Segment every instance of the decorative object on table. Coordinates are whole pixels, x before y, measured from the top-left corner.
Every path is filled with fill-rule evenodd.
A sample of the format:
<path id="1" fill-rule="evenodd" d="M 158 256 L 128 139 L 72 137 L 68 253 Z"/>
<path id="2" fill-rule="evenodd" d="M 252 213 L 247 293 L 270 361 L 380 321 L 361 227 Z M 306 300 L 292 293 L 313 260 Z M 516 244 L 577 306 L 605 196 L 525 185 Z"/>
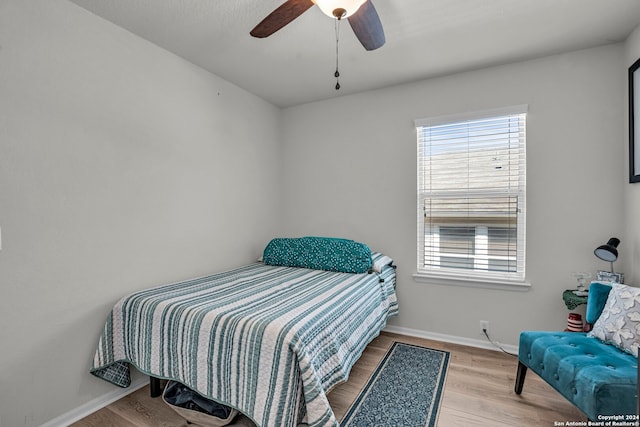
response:
<path id="1" fill-rule="evenodd" d="M 574 290 L 565 290 L 563 293 L 563 300 L 568 310 L 572 310 L 581 305 L 587 303 L 588 298 L 588 292 L 586 292 L 587 295 L 583 296 L 577 295 Z"/>
<path id="2" fill-rule="evenodd" d="M 601 282 L 614 283 L 623 284 L 624 282 L 624 274 L 620 273 L 612 273 L 607 271 L 599 270 L 597 276 L 597 280 Z"/>
<path id="3" fill-rule="evenodd" d="M 629 183 L 640 182 L 640 70 L 640 58 L 629 68 Z"/>
<path id="4" fill-rule="evenodd" d="M 567 331 L 576 332 L 583 332 L 584 327 L 581 314 L 575 313 L 571 312 L 573 313 L 569 313 L 567 323 Z"/>
<path id="5" fill-rule="evenodd" d="M 594 253 L 598 258 L 608 262 L 610 262 L 611 269 L 611 273 L 614 273 L 613 264 L 617 259 L 618 255 L 617 247 L 620 243 L 620 239 L 613 237 L 608 240 L 606 244 L 598 246 L 594 251 Z"/>
<path id="6" fill-rule="evenodd" d="M 417 426 L 434 427 L 437 422 L 437 417 L 446 377 L 450 354 L 446 351 L 428 348 L 404 343 L 395 342 L 378 366 L 366 385 L 347 412 L 340 424 L 341 427 L 402 426 Z"/>
<path id="7" fill-rule="evenodd" d="M 571 274 L 577 281 L 577 288 L 575 293 L 579 296 L 587 296 L 586 281 L 592 277 L 592 274 L 587 272 L 575 272 Z"/>

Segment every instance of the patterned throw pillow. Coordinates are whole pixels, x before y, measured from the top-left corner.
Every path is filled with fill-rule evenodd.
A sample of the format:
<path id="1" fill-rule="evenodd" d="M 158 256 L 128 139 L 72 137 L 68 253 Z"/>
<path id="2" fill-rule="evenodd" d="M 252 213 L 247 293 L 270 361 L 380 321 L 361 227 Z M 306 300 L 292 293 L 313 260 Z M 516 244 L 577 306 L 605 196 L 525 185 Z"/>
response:
<path id="1" fill-rule="evenodd" d="M 367 245 L 351 240 L 338 238 L 309 236 L 298 238 L 273 238 L 264 249 L 262 260 L 266 265 L 298 267 L 348 273 L 366 273 L 372 266 L 371 250 Z"/>
<path id="2" fill-rule="evenodd" d="M 597 338 L 607 343 L 614 345 L 622 350 L 632 354 L 638 358 L 638 348 L 640 344 L 640 288 L 637 288 L 625 285 L 614 285 L 610 292 L 606 303 L 601 315 L 597 320 L 592 330 L 589 335 Z"/>

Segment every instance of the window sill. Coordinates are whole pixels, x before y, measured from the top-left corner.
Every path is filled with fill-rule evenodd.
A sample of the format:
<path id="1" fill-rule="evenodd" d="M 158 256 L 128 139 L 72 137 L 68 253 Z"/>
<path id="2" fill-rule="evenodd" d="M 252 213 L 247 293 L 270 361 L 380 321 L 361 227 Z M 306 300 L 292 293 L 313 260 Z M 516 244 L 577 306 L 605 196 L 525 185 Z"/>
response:
<path id="1" fill-rule="evenodd" d="M 495 278 L 485 278 L 444 275 L 421 273 L 413 273 L 414 281 L 436 285 L 455 286 L 459 286 L 477 288 L 493 289 L 515 291 L 527 291 L 531 288 L 531 284 L 526 281 L 516 281 L 502 280 Z"/>

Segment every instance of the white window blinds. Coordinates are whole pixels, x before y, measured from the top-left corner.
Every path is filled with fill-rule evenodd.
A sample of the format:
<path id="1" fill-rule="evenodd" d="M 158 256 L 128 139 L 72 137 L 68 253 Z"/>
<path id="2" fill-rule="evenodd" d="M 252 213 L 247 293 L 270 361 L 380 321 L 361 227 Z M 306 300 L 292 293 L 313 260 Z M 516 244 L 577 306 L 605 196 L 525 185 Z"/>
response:
<path id="1" fill-rule="evenodd" d="M 446 117 L 416 121 L 418 154 L 418 273 L 445 275 L 518 281 L 524 280 L 525 236 L 525 139 L 526 105 L 460 116 Z"/>

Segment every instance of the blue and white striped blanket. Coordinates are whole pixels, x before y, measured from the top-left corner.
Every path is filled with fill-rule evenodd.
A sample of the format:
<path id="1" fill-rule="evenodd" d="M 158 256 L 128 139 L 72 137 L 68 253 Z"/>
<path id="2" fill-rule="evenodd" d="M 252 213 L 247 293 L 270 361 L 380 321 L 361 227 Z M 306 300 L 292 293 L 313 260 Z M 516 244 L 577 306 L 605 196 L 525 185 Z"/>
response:
<path id="1" fill-rule="evenodd" d="M 346 380 L 350 370 L 368 343 L 377 336 L 389 317 L 397 314 L 394 268 L 386 267 L 380 273 L 362 274 L 340 273 L 300 268 L 271 266 L 255 263 L 219 274 L 137 292 L 120 300 L 112 310 L 100 339 L 91 370 L 93 374 L 122 387 L 130 386 L 129 364 L 148 375 L 180 382 L 209 398 L 238 409 L 262 427 L 292 427 L 303 421 L 312 426 L 339 426 L 325 394 L 335 385 Z"/>

